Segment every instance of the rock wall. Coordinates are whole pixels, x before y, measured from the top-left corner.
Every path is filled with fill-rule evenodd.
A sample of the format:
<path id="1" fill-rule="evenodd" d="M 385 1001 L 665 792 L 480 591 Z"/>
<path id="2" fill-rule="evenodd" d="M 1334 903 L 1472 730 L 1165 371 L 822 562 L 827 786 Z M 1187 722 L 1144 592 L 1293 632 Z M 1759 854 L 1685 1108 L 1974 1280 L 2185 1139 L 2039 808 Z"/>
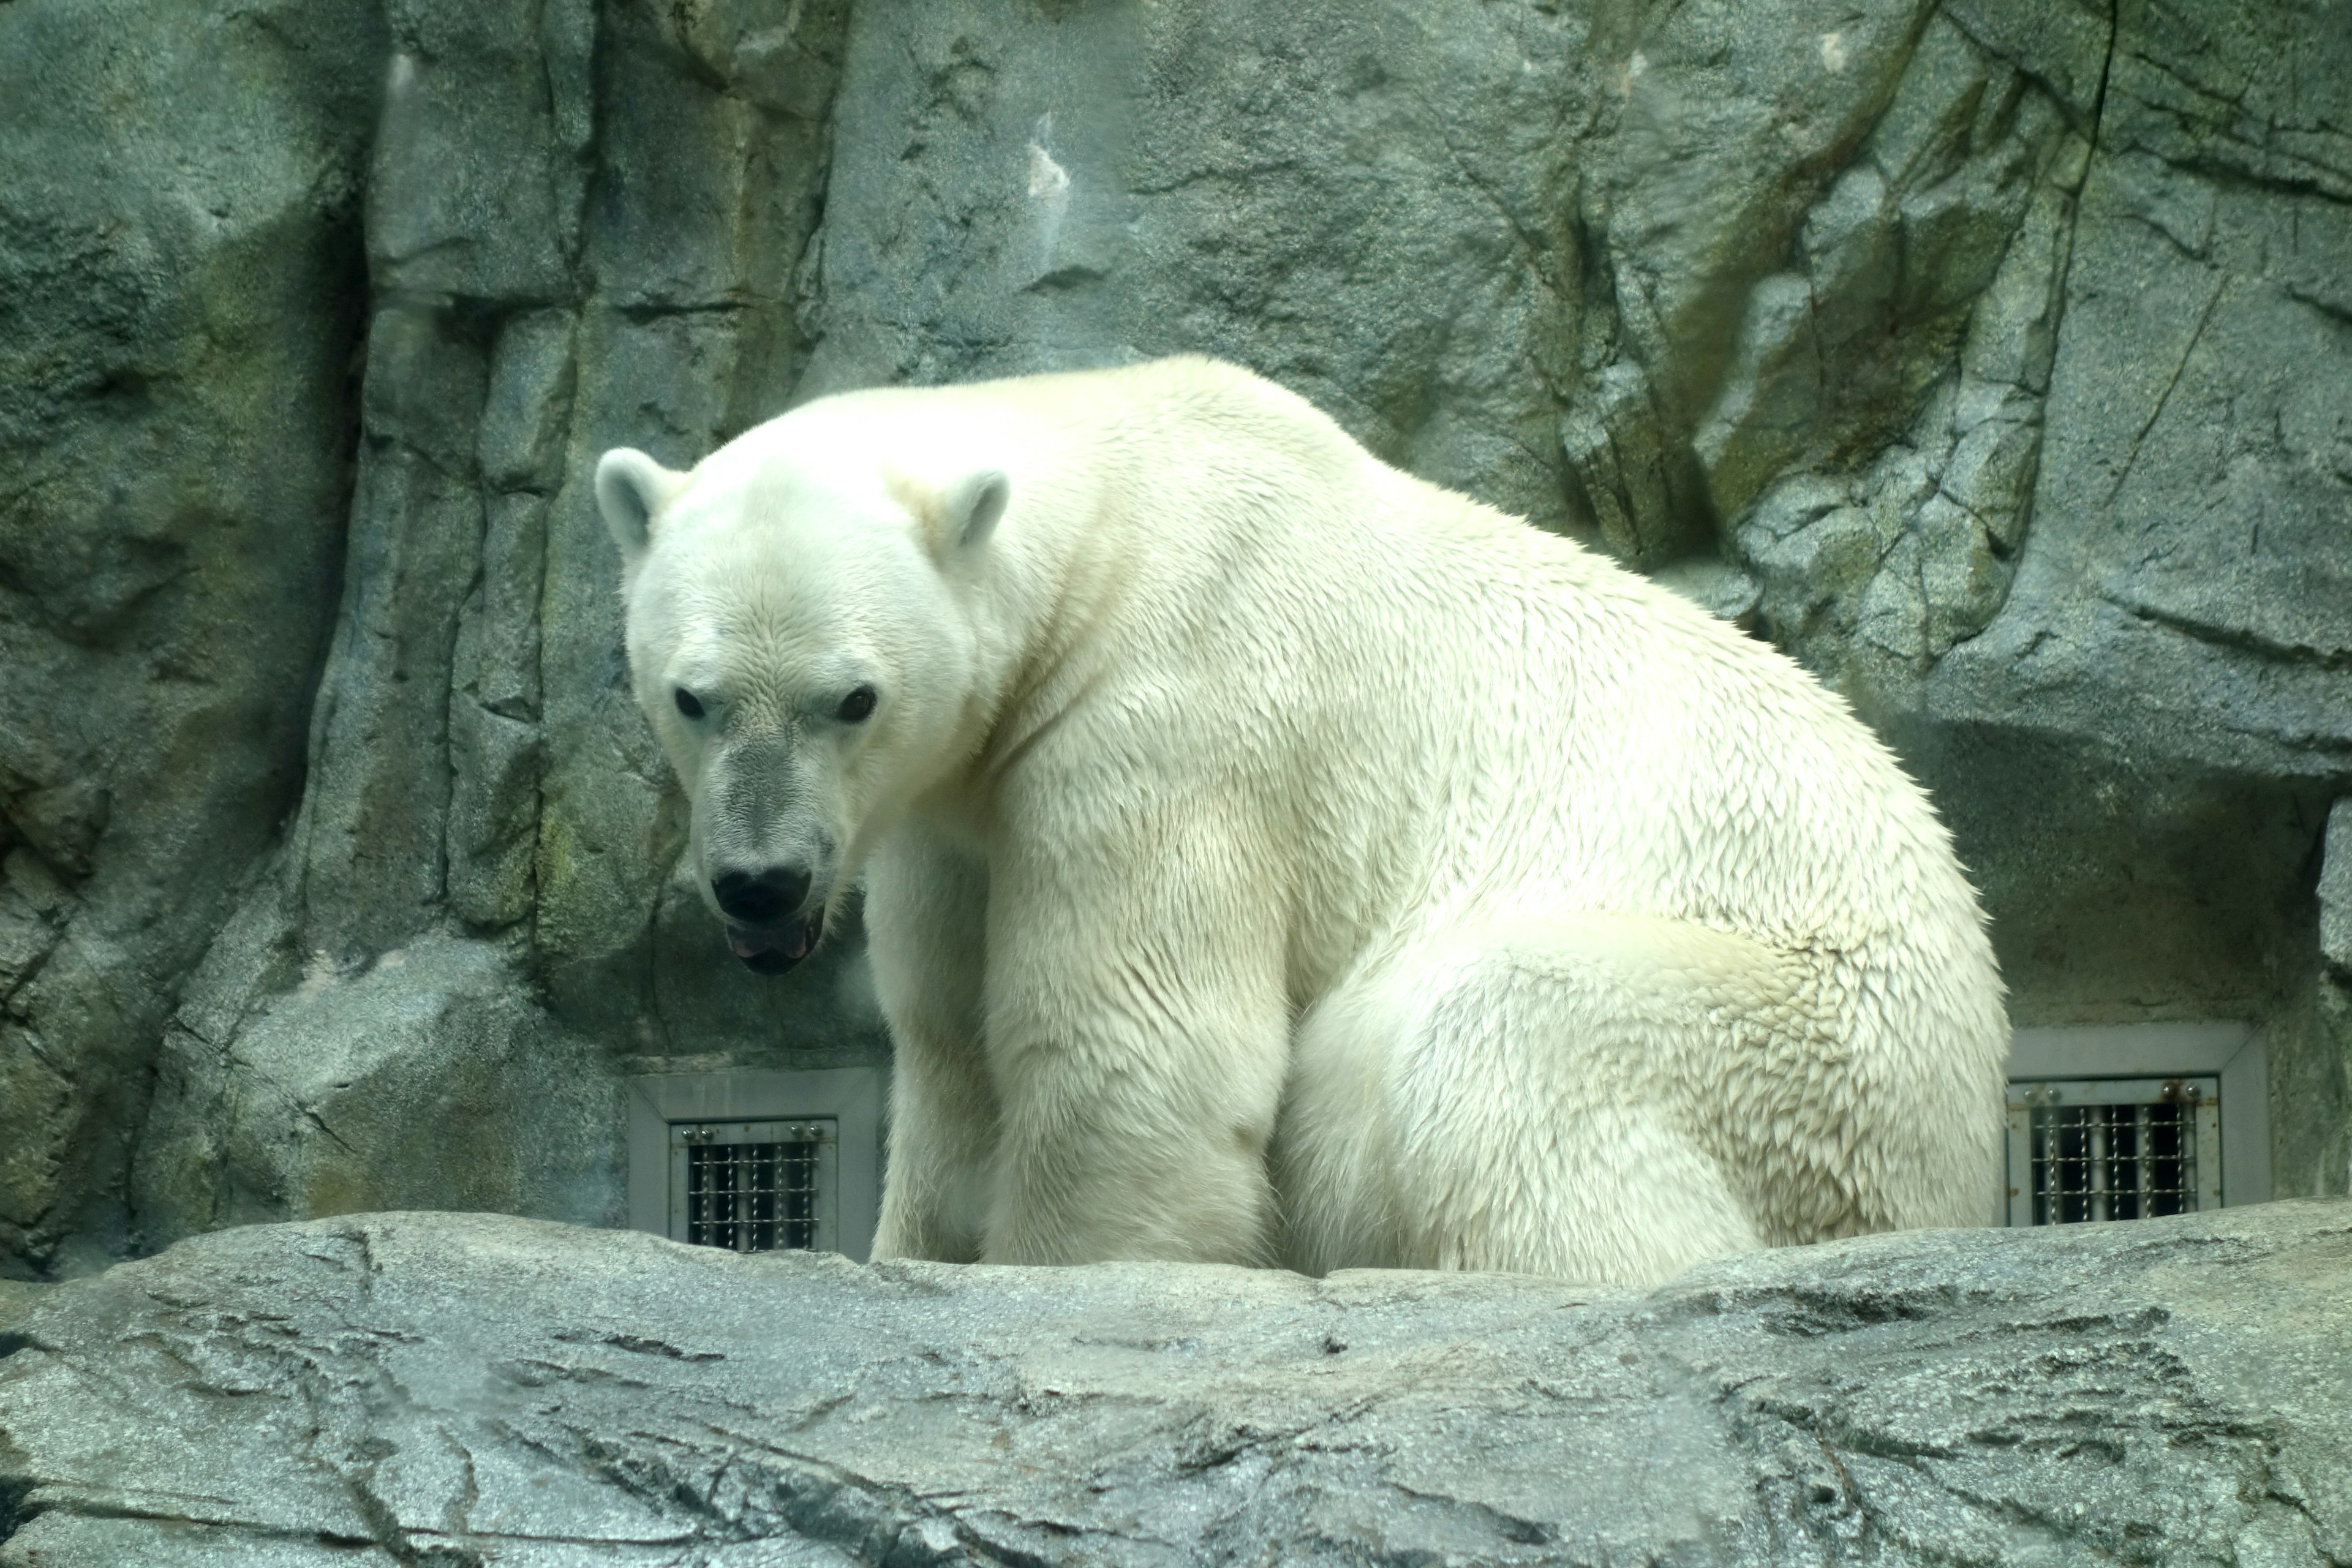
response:
<path id="1" fill-rule="evenodd" d="M 100 3 L 0 6 L 0 1266 L 16 1272 L 89 1267 L 137 1242 L 126 1177 L 147 1113 L 149 1084 L 182 989 L 248 886 L 273 858 L 303 791 L 302 737 L 341 576 L 366 276 L 361 211 L 384 37 L 372 6 L 289 3 L 239 7 Z"/>
<path id="2" fill-rule="evenodd" d="M 336 0 L 327 5 L 8 0 L 0 18 L 0 1274 L 68 1275 L 221 1223 L 405 1205 L 482 1206 L 604 1224 L 621 1214 L 621 1081 L 630 1071 L 872 1061 L 883 1047 L 853 938 L 780 984 L 741 973 L 675 877 L 683 813 L 624 685 L 611 555 L 583 487 L 594 453 L 625 441 L 677 465 L 793 401 L 834 389 L 1211 351 L 1315 398 L 1382 456 L 1611 551 L 1787 647 L 1850 698 L 1932 786 L 1984 889 L 2021 1022 L 2248 1017 L 2267 1031 L 2278 1190 L 2342 1192 L 2352 1159 L 2352 952 L 2334 935 L 2352 895 L 2352 32 L 2336 0 L 2260 8 L 1951 0 L 1538 4 L 751 0 Z"/>

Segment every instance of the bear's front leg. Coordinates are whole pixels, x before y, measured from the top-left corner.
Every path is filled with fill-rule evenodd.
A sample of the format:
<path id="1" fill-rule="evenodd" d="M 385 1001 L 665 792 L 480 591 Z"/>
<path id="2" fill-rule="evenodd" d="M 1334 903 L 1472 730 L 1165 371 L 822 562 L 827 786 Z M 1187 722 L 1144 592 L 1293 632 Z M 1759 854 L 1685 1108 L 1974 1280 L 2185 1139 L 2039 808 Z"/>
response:
<path id="1" fill-rule="evenodd" d="M 1017 843 L 992 861 L 985 1037 L 1000 1115 L 1000 1140 L 983 1258 L 992 1263 L 1067 1264 L 1113 1259 L 1175 1259 L 1257 1265 L 1272 1260 L 1273 1207 L 1265 1156 L 1286 1079 L 1289 1037 L 1279 893 L 1248 872 L 1267 864 L 1231 827 L 1128 801 L 1108 831 L 1089 833 L 1063 819 L 1053 833 Z"/>
<path id="2" fill-rule="evenodd" d="M 981 1257 L 998 1136 L 998 1102 L 981 1043 L 988 878 L 981 861 L 913 826 L 899 827 L 877 847 L 866 870 L 866 920 L 875 986 L 894 1041 L 887 1171 L 872 1257 L 971 1262 Z"/>

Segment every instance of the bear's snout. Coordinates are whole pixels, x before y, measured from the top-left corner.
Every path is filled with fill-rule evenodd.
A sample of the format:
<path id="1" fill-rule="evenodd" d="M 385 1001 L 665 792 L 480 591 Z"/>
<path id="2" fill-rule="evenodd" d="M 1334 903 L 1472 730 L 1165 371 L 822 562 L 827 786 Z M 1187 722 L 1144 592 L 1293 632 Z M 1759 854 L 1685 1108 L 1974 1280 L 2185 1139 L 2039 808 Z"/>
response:
<path id="1" fill-rule="evenodd" d="M 712 890 L 719 908 L 731 921 L 758 928 L 772 925 L 799 910 L 807 899 L 813 875 L 807 868 L 776 864 L 757 871 L 728 869 L 712 877 Z"/>
<path id="2" fill-rule="evenodd" d="M 780 927 L 756 930 L 730 923 L 728 930 L 729 946 L 736 957 L 755 973 L 771 975 L 782 973 L 809 955 L 822 936 L 824 913 L 821 906 L 793 919 Z"/>
<path id="3" fill-rule="evenodd" d="M 778 863 L 758 870 L 732 868 L 713 875 L 710 885 L 714 900 L 727 921 L 730 947 L 736 957 L 758 973 L 781 973 L 808 955 L 823 931 L 823 909 L 805 910 L 814 877 L 808 868 Z"/>

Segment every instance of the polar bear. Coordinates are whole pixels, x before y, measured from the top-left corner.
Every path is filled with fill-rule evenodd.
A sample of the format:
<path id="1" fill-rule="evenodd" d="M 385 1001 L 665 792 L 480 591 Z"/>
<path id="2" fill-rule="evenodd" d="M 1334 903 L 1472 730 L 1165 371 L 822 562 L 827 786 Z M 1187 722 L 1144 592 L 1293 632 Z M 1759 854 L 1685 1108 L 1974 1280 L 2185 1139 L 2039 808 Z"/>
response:
<path id="1" fill-rule="evenodd" d="M 739 958 L 769 973 L 803 958 L 861 876 L 873 973 L 896 1047 L 886 1184 L 875 1256 L 1038 1264 L 1125 1258 L 1532 1271 L 1603 1284 L 1649 1284 L 1709 1256 L 1894 1227 L 1982 1224 L 1997 1182 L 2006 1019 L 1979 904 L 1927 801 L 1848 710 L 1780 654 L 1582 548 L 1380 463 L 1303 400 L 1240 369 L 1189 357 L 1118 370 L 828 396 L 749 431 L 681 474 L 628 449 L 601 458 L 594 490 L 621 556 L 634 690 L 691 799 L 691 864 Z"/>

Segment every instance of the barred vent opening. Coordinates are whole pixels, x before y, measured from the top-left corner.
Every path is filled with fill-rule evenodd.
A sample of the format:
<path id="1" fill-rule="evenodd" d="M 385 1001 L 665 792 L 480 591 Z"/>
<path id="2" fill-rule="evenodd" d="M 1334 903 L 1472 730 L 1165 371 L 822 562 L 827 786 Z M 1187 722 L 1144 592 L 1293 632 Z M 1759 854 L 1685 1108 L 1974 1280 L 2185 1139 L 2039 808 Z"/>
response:
<path id="1" fill-rule="evenodd" d="M 745 1253 L 782 1249 L 834 1250 L 837 1247 L 836 1133 L 831 1120 L 675 1123 L 671 1124 L 672 1206 L 670 1234 L 678 1240 Z"/>
<path id="2" fill-rule="evenodd" d="M 2149 1217 L 2211 1209 L 2222 1204 L 2219 1079 L 2195 1078 L 2013 1082 L 2009 1087 L 2008 1223 L 2035 1226 Z"/>

